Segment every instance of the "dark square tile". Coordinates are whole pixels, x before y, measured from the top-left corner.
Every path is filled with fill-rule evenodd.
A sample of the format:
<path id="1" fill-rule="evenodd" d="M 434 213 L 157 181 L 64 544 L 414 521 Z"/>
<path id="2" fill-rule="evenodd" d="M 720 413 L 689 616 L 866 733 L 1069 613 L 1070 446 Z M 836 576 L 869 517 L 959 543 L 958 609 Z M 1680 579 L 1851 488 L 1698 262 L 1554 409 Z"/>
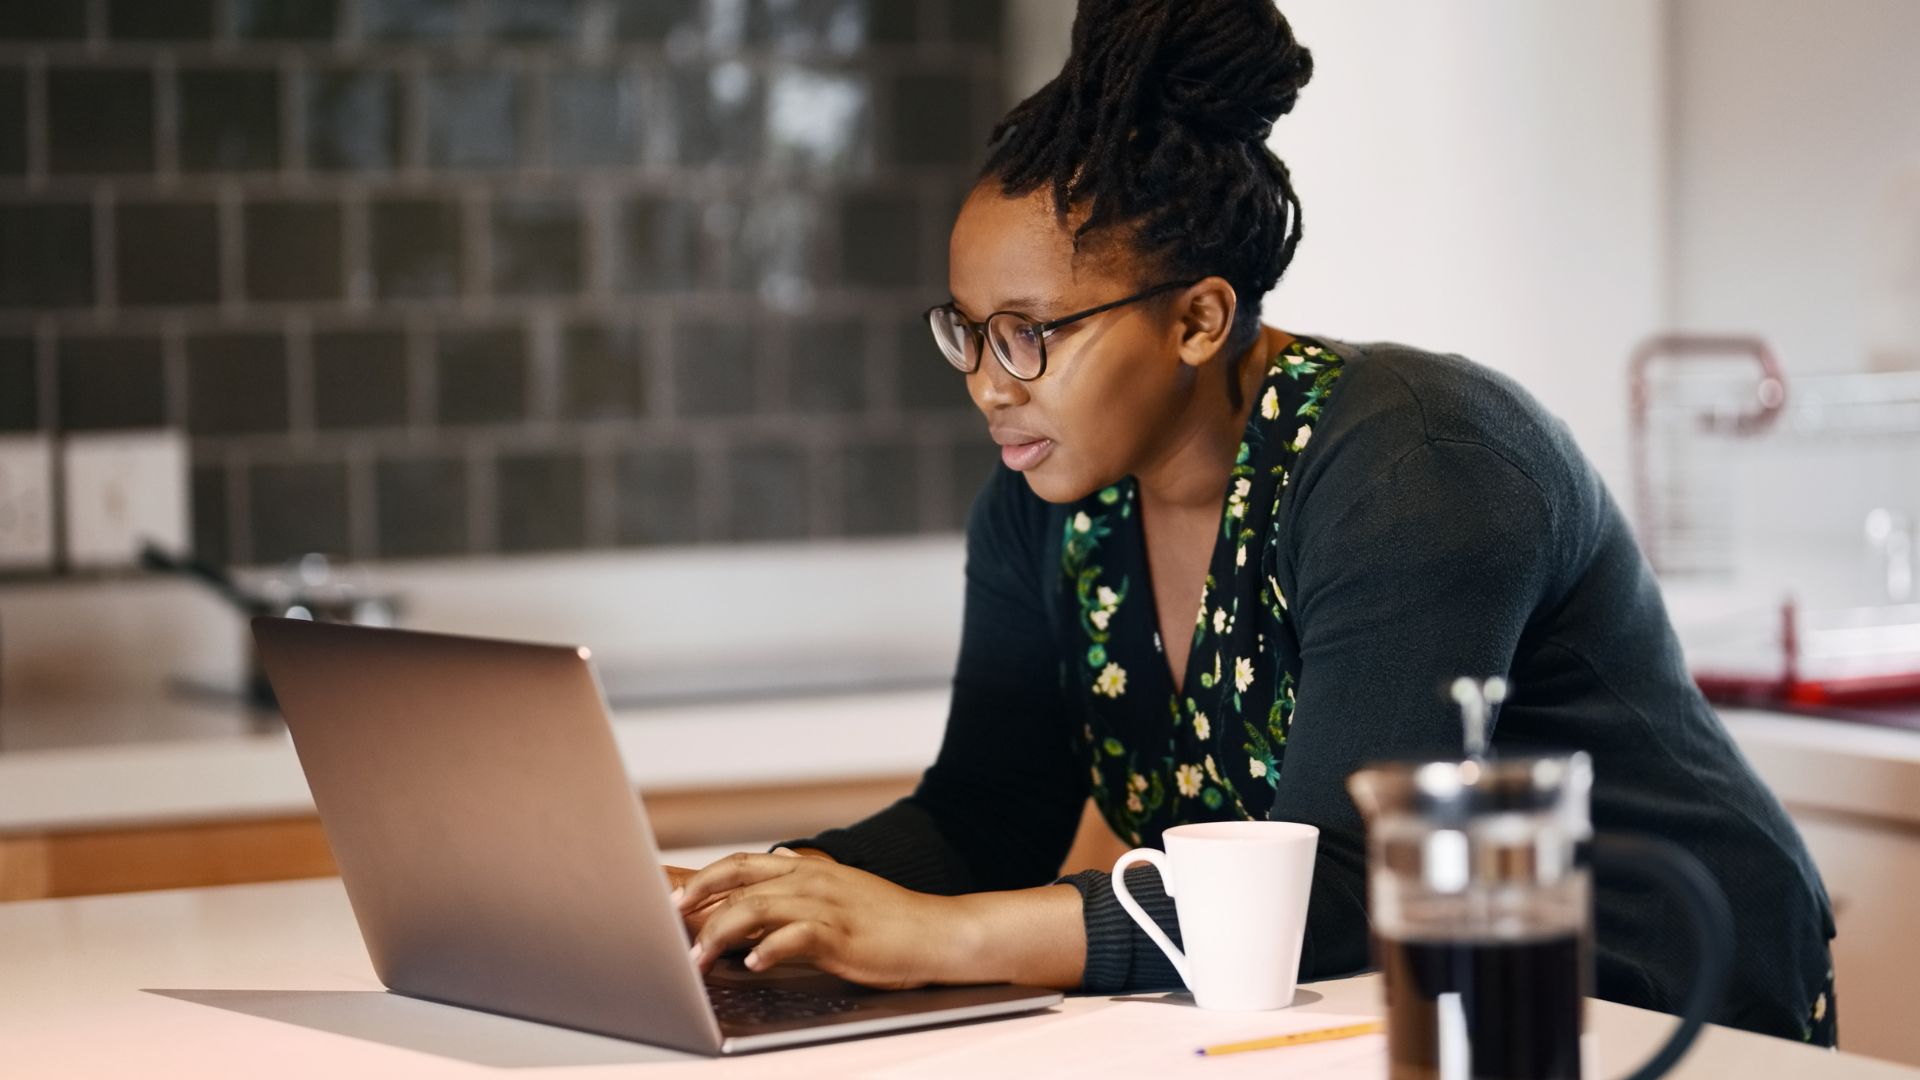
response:
<path id="1" fill-rule="evenodd" d="M 638 163 L 642 155 L 651 85 L 637 70 L 592 70 L 554 73 L 548 82 L 548 152 L 551 163 L 562 168 Z"/>
<path id="2" fill-rule="evenodd" d="M 33 431 L 40 426 L 38 367 L 33 339 L 25 337 L 0 337 L 0 432 Z"/>
<path id="3" fill-rule="evenodd" d="M 426 160 L 430 166 L 445 168 L 506 168 L 516 163 L 518 142 L 518 85 L 514 74 L 498 71 L 440 71 L 427 75 L 424 85 Z"/>
<path id="4" fill-rule="evenodd" d="M 67 431 L 155 428 L 166 425 L 166 390 L 162 349 L 158 338 L 129 336 L 67 337 L 57 342 L 57 355 L 60 426 Z"/>
<path id="5" fill-rule="evenodd" d="M 393 169 L 400 160 L 401 103 L 396 77 L 388 71 L 316 72 L 305 76 L 308 166 L 317 170 L 371 171 Z"/>
<path id="6" fill-rule="evenodd" d="M 438 377 L 438 420 L 443 425 L 502 423 L 520 420 L 526 415 L 527 373 L 525 334 L 519 327 L 442 332 L 437 343 Z"/>
<path id="7" fill-rule="evenodd" d="M 397 427 L 407 424 L 409 394 L 407 338 L 398 330 L 322 331 L 313 335 L 312 357 L 315 424 L 323 429 Z"/>
<path id="8" fill-rule="evenodd" d="M 865 191 L 846 194 L 842 199 L 839 229 L 839 279 L 842 283 L 899 287 L 926 283 L 926 250 L 922 240 L 922 220 L 916 200 L 910 192 Z"/>
<path id="9" fill-rule="evenodd" d="M 87 13 L 85 4 L 71 0 L 8 0 L 0 5 L 0 40 L 48 40 L 81 38 L 87 35 Z"/>
<path id="10" fill-rule="evenodd" d="M 520 552 L 575 549 L 585 546 L 585 473 L 583 461 L 576 452 L 502 454 L 496 465 L 497 516 L 496 527 L 501 551 Z"/>
<path id="11" fill-rule="evenodd" d="M 615 29 L 619 36 L 628 39 L 662 43 L 674 35 L 695 36 L 704 35 L 703 0 L 612 0 L 615 11 Z"/>
<path id="12" fill-rule="evenodd" d="M 795 409 L 810 412 L 856 412 L 868 407 L 865 327 L 859 319 L 849 318 L 798 320 L 787 327 L 790 360 L 788 373 L 790 399 Z"/>
<path id="13" fill-rule="evenodd" d="M 217 211 L 211 203 L 150 204 L 126 203 L 115 207 L 115 239 L 119 301 L 127 306 L 217 303 L 220 298 L 219 249 Z"/>
<path id="14" fill-rule="evenodd" d="M 891 45 L 908 44 L 922 40 L 926 36 L 920 25 L 922 5 L 917 2 L 889 2 L 882 0 L 869 6 L 867 36 L 872 43 Z"/>
<path id="15" fill-rule="evenodd" d="M 809 460 L 805 446 L 784 442 L 738 444 L 728 453 L 726 481 L 730 497 L 725 536 L 734 540 L 775 540 L 805 537 L 810 531 L 809 516 L 811 500 Z"/>
<path id="16" fill-rule="evenodd" d="M 949 39 L 965 43 L 990 46 L 997 50 L 1002 42 L 1005 3 L 1001 0 L 991 0 L 983 3 L 978 0 L 933 0 L 933 9 L 944 16 L 943 22 Z"/>
<path id="17" fill-rule="evenodd" d="M 950 475 L 949 508 L 940 527 L 949 531 L 964 529 L 970 510 L 996 469 L 1001 468 L 999 450 L 983 430 L 957 438 L 948 451 Z"/>
<path id="18" fill-rule="evenodd" d="M 17 69 L 0 69 L 0 174 L 19 175 L 26 170 L 26 114 L 24 73 Z"/>
<path id="19" fill-rule="evenodd" d="M 507 199 L 496 202 L 492 208 L 493 284 L 496 292 L 509 295 L 574 293 L 580 290 L 583 276 L 583 225 L 579 204 L 567 199 Z"/>
<path id="20" fill-rule="evenodd" d="M 974 106 L 976 81 L 968 74 L 916 71 L 905 71 L 893 77 L 886 153 L 891 161 L 908 165 L 967 166 L 985 159 L 987 137 L 991 126 Z"/>
<path id="21" fill-rule="evenodd" d="M 195 435 L 285 432 L 289 423 L 288 373 L 284 339 L 271 333 L 214 333 L 187 338 L 188 430 Z"/>
<path id="22" fill-rule="evenodd" d="M 378 548 L 383 557 L 427 557 L 460 554 L 469 550 L 467 483 L 467 462 L 457 457 L 382 460 L 375 465 Z"/>
<path id="23" fill-rule="evenodd" d="M 333 38 L 337 32 L 338 4 L 343 0 L 234 0 L 235 30 L 244 39 L 301 40 L 324 40 Z"/>
<path id="24" fill-rule="evenodd" d="M 0 204 L 0 308 L 46 308 L 90 305 L 94 299 L 94 280 L 92 210 L 86 203 Z"/>
<path id="25" fill-rule="evenodd" d="M 155 166 L 155 130 L 154 77 L 147 69 L 78 68 L 50 70 L 48 74 L 48 148 L 50 172 L 61 174 L 150 172 Z"/>
<path id="26" fill-rule="evenodd" d="M 460 35 L 464 21 L 463 0 L 360 0 L 363 31 L 370 39 L 411 40 L 449 39 Z"/>
<path id="27" fill-rule="evenodd" d="M 255 465 L 247 475 L 252 539 L 252 562 L 260 564 L 282 563 L 313 551 L 339 557 L 349 554 L 350 542 L 348 475 L 345 464 L 328 462 Z"/>
<path id="28" fill-rule="evenodd" d="M 901 407 L 911 410 L 966 411 L 974 408 L 966 385 L 966 376 L 948 362 L 935 343 L 925 320 L 917 316 L 898 323 L 895 379 Z"/>
<path id="29" fill-rule="evenodd" d="M 673 329 L 674 354 L 671 359 L 675 414 L 681 416 L 720 415 L 753 412 L 758 382 L 754 353 L 754 327 L 747 321 L 685 318 L 677 321 Z"/>
<path id="30" fill-rule="evenodd" d="M 212 38 L 214 0 L 107 0 L 107 28 L 110 38 L 129 40 L 191 40 Z M 77 3 L 77 0 L 13 0 L 28 3 Z"/>
<path id="31" fill-rule="evenodd" d="M 685 165 L 750 164 L 761 154 L 765 121 L 765 90 L 762 78 L 741 60 L 725 59 L 710 65 L 682 65 L 667 72 L 664 88 L 666 110 L 662 115 L 661 152 L 672 161 Z"/>
<path id="32" fill-rule="evenodd" d="M 194 171 L 230 171 L 274 169 L 280 162 L 280 83 L 278 74 L 271 70 L 203 68 L 182 70 L 179 74 L 180 106 L 180 158 L 183 169 Z"/>
<path id="33" fill-rule="evenodd" d="M 218 565 L 229 563 L 232 558 L 230 521 L 228 502 L 228 469 L 216 464 L 200 464 L 192 467 L 190 474 L 190 506 L 193 554 L 200 559 Z"/>
<path id="34" fill-rule="evenodd" d="M 392 199 L 373 202 L 370 207 L 371 258 L 375 293 L 385 298 L 449 296 L 459 293 L 463 281 L 464 251 L 461 207 L 453 200 L 425 199 Z"/>
<path id="35" fill-rule="evenodd" d="M 669 290 L 694 288 L 706 275 L 702 269 L 713 264 L 711 247 L 706 242 L 704 219 L 709 206 L 693 199 L 642 196 L 626 204 L 618 237 L 621 287 L 626 290 Z"/>
<path id="36" fill-rule="evenodd" d="M 910 440 L 888 440 L 851 445 L 844 451 L 844 528 L 847 535 L 857 536 L 905 534 L 918 532 L 921 482 L 918 470 L 918 449 Z"/>
<path id="37" fill-rule="evenodd" d="M 245 289 L 250 299 L 270 301 L 339 299 L 344 290 L 341 208 L 332 202 L 251 202 L 244 209 Z"/>
<path id="38" fill-rule="evenodd" d="M 580 25 L 581 0 L 492 0 L 487 32 L 493 39 L 510 41 L 561 40 L 575 36 Z"/>
<path id="39" fill-rule="evenodd" d="M 700 486 L 697 480 L 696 454 L 683 446 L 629 450 L 615 460 L 617 542 L 623 545 L 692 543 L 700 538 Z"/>
<path id="40" fill-rule="evenodd" d="M 629 322 L 609 325 L 586 324 L 568 327 L 563 340 L 564 413 L 571 419 L 617 419 L 643 415 L 645 407 L 643 388 L 644 357 L 641 330 Z"/>

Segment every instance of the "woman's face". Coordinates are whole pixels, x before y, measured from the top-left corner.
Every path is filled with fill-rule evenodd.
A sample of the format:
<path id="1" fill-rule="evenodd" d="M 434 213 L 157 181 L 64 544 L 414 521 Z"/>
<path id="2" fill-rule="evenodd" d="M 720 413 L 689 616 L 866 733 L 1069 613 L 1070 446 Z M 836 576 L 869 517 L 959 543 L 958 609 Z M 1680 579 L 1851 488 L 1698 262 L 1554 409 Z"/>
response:
<path id="1" fill-rule="evenodd" d="M 967 385 L 1008 465 L 1022 472 L 1037 495 L 1055 504 L 1076 501 L 1130 473 L 1153 456 L 1193 378 L 1191 323 L 1181 317 L 1188 293 L 1176 290 L 1059 328 L 1048 339 L 1045 375 L 1028 383 L 1013 378 L 986 348 Z M 1087 247 L 1075 261 L 1070 230 L 1056 220 L 1048 193 L 1009 198 L 990 182 L 978 185 L 962 207 L 950 237 L 949 280 L 953 303 L 964 316 L 979 324 L 995 311 L 1012 310 L 1045 321 L 1117 300 L 1162 282 L 1143 279 L 1132 258 L 1106 255 L 1105 247 Z"/>

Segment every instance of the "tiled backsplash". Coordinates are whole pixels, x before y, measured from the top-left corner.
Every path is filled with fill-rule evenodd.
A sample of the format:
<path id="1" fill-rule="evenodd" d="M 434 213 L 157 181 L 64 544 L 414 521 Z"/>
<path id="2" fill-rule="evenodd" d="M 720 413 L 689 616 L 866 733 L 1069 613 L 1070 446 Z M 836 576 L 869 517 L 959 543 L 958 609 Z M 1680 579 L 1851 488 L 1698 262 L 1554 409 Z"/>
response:
<path id="1" fill-rule="evenodd" d="M 178 427 L 191 437 L 194 543 L 212 559 L 268 563 L 311 549 L 376 558 L 953 530 L 993 454 L 959 379 L 934 352 L 917 312 L 944 294 L 944 236 L 1000 104 L 998 3 L 969 0 L 16 0 L 0 3 L 0 433 Z"/>

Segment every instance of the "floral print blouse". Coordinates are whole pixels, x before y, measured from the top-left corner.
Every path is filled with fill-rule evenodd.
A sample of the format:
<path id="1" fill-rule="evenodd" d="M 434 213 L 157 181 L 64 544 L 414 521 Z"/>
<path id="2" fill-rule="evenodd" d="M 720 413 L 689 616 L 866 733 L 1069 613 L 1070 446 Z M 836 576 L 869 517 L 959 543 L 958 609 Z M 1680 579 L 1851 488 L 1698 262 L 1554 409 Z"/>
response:
<path id="1" fill-rule="evenodd" d="M 1070 595 L 1058 610 L 1072 623 L 1064 636 L 1085 646 L 1063 664 L 1062 679 L 1070 700 L 1084 702 L 1083 736 L 1095 803 L 1116 835 L 1133 844 L 1157 844 L 1164 828 L 1192 822 L 1263 818 L 1271 805 L 1295 708 L 1293 688 L 1298 666 L 1285 597 L 1271 570 L 1280 539 L 1271 525 L 1292 471 L 1341 373 L 1341 359 L 1319 341 L 1298 336 L 1272 359 L 1240 444 L 1194 627 L 1182 690 L 1176 692 L 1160 635 L 1139 513 L 1137 483 L 1130 476 L 1069 508 L 1064 527 L 1059 584 Z"/>

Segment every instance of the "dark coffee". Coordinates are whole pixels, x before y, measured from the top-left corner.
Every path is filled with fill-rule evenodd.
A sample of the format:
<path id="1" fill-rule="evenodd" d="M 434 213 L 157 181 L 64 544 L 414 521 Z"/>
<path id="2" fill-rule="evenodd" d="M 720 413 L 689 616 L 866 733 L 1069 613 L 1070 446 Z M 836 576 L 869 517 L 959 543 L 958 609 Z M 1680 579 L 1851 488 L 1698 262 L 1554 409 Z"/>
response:
<path id="1" fill-rule="evenodd" d="M 1375 939 L 1376 960 L 1385 980 L 1391 1080 L 1453 1080 L 1455 1074 L 1442 1071 L 1443 1055 L 1453 1062 L 1470 1061 L 1471 1080 L 1577 1080 L 1582 1075 L 1580 1045 L 1585 984 L 1582 941 L 1575 935 L 1515 941 L 1434 941 Z"/>

